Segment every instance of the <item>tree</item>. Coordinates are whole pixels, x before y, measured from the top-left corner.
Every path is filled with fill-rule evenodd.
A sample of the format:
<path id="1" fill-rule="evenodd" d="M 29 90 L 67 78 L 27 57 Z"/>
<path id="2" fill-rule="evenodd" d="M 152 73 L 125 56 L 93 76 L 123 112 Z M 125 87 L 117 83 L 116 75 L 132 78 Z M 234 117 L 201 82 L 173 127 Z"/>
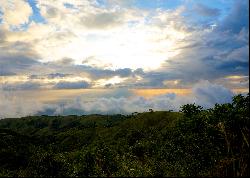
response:
<path id="1" fill-rule="evenodd" d="M 186 115 L 184 116 L 191 117 L 193 115 L 197 114 L 201 112 L 203 108 L 202 107 L 198 105 L 197 107 L 195 104 L 195 103 L 193 104 L 188 104 L 181 106 L 181 108 L 180 112 L 182 112 Z"/>

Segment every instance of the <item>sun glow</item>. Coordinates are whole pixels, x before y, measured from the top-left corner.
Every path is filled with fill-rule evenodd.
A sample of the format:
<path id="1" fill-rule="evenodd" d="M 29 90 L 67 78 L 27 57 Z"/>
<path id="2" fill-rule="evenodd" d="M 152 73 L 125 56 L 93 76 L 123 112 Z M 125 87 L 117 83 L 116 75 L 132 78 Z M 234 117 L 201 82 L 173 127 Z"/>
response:
<path id="1" fill-rule="evenodd" d="M 173 93 L 177 95 L 187 95 L 191 93 L 193 91 L 190 89 L 131 89 L 132 92 L 137 95 L 140 96 L 147 98 L 151 98 L 157 96 L 166 94 Z"/>
<path id="2" fill-rule="evenodd" d="M 129 68 L 133 69 L 142 68 L 145 70 L 152 70 L 158 68 L 166 60 L 178 54 L 179 54 L 178 46 L 180 40 L 184 39 L 188 34 L 187 32 L 179 31 L 173 27 L 169 26 L 163 29 L 158 27 L 149 26 L 141 22 L 137 24 L 131 25 L 126 24 L 118 28 L 103 30 L 105 31 L 75 29 L 74 34 L 72 34 L 66 31 L 58 31 L 52 26 L 41 26 L 42 31 L 56 34 L 50 37 L 39 37 L 37 34 L 36 28 L 32 26 L 26 33 L 22 32 L 22 36 L 23 40 L 36 40 L 38 41 L 34 47 L 34 49 L 40 56 L 42 62 L 45 62 L 59 60 L 66 57 L 73 59 L 75 64 L 84 64 L 103 68 L 103 66 L 110 69 L 125 68 Z M 7 39 L 9 42 L 13 42 L 18 37 L 19 33 L 15 33 Z M 90 58 L 93 60 L 91 63 Z"/>
<path id="3" fill-rule="evenodd" d="M 121 83 L 125 80 L 127 79 L 125 78 L 121 78 L 118 76 L 114 76 L 114 77 L 107 79 L 100 79 L 96 81 L 94 86 L 93 87 L 93 88 L 97 88 L 104 87 L 108 85 L 113 85 Z"/>
<path id="4" fill-rule="evenodd" d="M 145 70 L 149 70 L 158 68 L 165 60 L 178 54 L 179 50 L 174 50 L 177 46 L 178 38 L 184 38 L 185 33 L 181 33 L 183 35 L 177 35 L 181 32 L 175 32 L 172 30 L 172 35 L 173 35 L 171 39 L 160 39 L 164 36 L 160 30 L 152 29 L 144 29 L 141 27 L 133 27 L 136 29 L 127 29 L 111 33 L 106 36 L 102 37 L 99 41 L 95 39 L 101 37 L 97 36 L 93 39 L 89 39 L 88 44 L 86 47 L 86 53 L 80 55 L 87 57 L 92 56 L 101 61 L 101 62 L 95 64 L 96 66 L 100 65 L 102 68 L 103 64 L 107 64 L 108 68 L 115 69 L 120 68 L 124 68 L 128 67 L 132 69 L 141 68 Z M 80 45 L 76 45 L 76 48 Z"/>
<path id="5" fill-rule="evenodd" d="M 229 79 L 240 79 L 249 78 L 249 76 L 235 75 L 231 75 L 224 78 Z"/>

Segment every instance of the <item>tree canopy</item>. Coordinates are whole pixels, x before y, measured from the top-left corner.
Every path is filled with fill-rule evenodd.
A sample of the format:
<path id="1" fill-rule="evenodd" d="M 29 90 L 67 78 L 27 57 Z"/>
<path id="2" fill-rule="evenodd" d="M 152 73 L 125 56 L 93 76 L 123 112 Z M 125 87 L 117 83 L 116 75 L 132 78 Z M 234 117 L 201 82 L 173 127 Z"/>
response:
<path id="1" fill-rule="evenodd" d="M 232 103 L 216 104 L 212 109 L 205 109 L 194 104 L 188 104 L 181 107 L 180 112 L 164 111 L 153 111 L 128 115 L 89 115 L 78 116 L 74 115 L 68 116 L 29 116 L 22 118 L 9 118 L 0 120 L 0 176 L 41 177 L 46 177 L 50 176 L 57 177 L 99 176 L 106 177 L 129 176 L 223 176 L 249 176 L 249 140 L 250 136 L 249 103 L 249 94 L 246 96 L 238 95 L 233 98 Z"/>

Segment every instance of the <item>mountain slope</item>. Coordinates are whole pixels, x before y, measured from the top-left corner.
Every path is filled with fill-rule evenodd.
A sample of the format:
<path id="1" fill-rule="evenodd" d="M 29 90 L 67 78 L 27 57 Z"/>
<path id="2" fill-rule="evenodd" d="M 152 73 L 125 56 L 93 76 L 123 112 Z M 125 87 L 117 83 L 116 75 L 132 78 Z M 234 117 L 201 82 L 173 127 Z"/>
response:
<path id="1" fill-rule="evenodd" d="M 121 115 L 56 116 L 31 116 L 22 118 L 4 119 L 0 121 L 0 176 L 106 176 L 225 176 L 245 176 L 249 175 L 249 130 L 250 126 L 249 117 L 249 95 L 246 97 L 239 95 L 233 98 L 233 102 L 228 104 L 216 105 L 213 109 L 205 110 L 200 107 L 193 104 L 185 105 L 181 108 L 181 112 L 157 111 L 153 111 L 145 113 L 136 113 L 127 116 Z"/>

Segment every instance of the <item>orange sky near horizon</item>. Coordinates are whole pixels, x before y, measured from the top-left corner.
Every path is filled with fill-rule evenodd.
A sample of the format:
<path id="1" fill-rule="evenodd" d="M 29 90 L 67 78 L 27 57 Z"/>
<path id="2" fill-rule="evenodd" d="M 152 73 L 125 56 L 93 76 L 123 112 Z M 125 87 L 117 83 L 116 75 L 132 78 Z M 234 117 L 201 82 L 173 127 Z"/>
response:
<path id="1" fill-rule="evenodd" d="M 192 90 L 190 89 L 134 89 L 132 90 L 136 95 L 145 97 L 146 98 L 150 98 L 152 97 L 161 95 L 171 93 L 175 93 L 177 95 L 187 95 L 192 93 Z M 249 91 L 249 89 L 248 88 L 244 88 L 242 89 L 232 89 L 231 91 L 236 94 L 244 93 L 248 93 Z"/>
<path id="2" fill-rule="evenodd" d="M 39 90 L 19 91 L 15 91 L 16 95 L 20 96 L 25 99 L 29 99 L 31 100 L 35 98 L 37 100 L 42 102 L 43 103 L 52 103 L 63 100 L 71 100 L 78 96 L 82 96 L 86 98 L 86 101 L 92 101 L 99 97 L 103 97 L 103 95 L 112 93 L 113 89 L 61 89 L 57 90 Z M 192 93 L 192 89 L 128 89 L 130 92 L 138 96 L 144 97 L 147 99 L 149 99 L 153 97 L 170 93 L 174 93 L 177 95 L 183 96 L 188 95 Z M 250 89 L 232 89 L 232 90 L 235 94 L 244 93 L 248 93 Z"/>

